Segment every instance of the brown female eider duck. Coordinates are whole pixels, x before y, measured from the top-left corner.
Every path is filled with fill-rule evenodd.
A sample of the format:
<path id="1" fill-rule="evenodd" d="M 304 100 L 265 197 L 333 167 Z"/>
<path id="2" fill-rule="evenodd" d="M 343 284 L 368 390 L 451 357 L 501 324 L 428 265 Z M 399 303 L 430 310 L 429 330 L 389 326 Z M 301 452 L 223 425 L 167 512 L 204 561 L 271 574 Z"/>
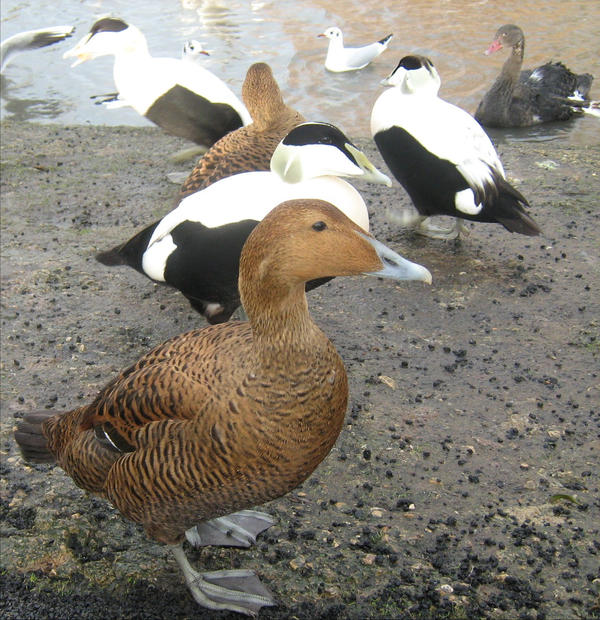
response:
<path id="1" fill-rule="evenodd" d="M 193 570 L 182 549 L 183 539 L 210 544 L 210 524 L 223 531 L 218 520 L 234 512 L 229 522 L 249 520 L 248 513 L 235 513 L 284 495 L 304 481 L 331 450 L 343 423 L 348 397 L 348 384 L 344 365 L 335 348 L 310 317 L 303 286 L 310 279 L 361 274 L 431 282 L 431 274 L 422 266 L 410 263 L 366 233 L 331 204 L 316 199 L 286 202 L 270 212 L 250 235 L 242 251 L 240 266 L 240 294 L 250 322 L 231 322 L 185 333 L 159 345 L 107 385 L 91 404 L 63 413 L 42 412 L 26 415 L 14 435 L 25 457 L 34 460 L 55 459 L 80 487 L 104 496 L 126 517 L 142 525 L 153 540 L 170 545 L 196 601 L 205 607 L 256 615 L 262 606 L 275 604 L 273 597 L 252 571 L 239 570 L 202 573 Z M 272 524 L 267 515 L 248 537 Z M 209 528 L 195 528 L 204 521 Z M 233 527 L 243 534 L 245 527 Z"/>
<path id="2" fill-rule="evenodd" d="M 271 157 L 279 142 L 296 126 L 305 121 L 303 116 L 285 104 L 278 85 L 268 64 L 264 63 L 254 63 L 248 70 L 242 89 L 242 98 L 252 118 L 252 123 L 228 134 L 215 143 L 199 161 L 184 183 L 179 194 L 180 199 L 202 189 L 222 178 L 244 172 L 269 170 Z"/>
<path id="3" fill-rule="evenodd" d="M 403 214 L 402 222 L 416 227 L 417 232 L 433 238 L 451 239 L 466 231 L 463 220 L 501 223 L 507 230 L 527 235 L 537 235 L 541 231 L 533 220 L 525 211 L 526 199 L 506 181 L 503 167 L 487 134 L 472 116 L 462 109 L 439 98 L 440 78 L 431 61 L 423 56 L 412 55 L 402 58 L 394 71 L 383 83 L 392 87 L 381 94 L 374 104 L 371 117 L 371 129 L 373 137 L 385 162 L 409 195 L 418 213 Z M 455 217 L 454 227 L 446 230 L 431 226 L 427 219 L 438 214 Z"/>
<path id="4" fill-rule="evenodd" d="M 106 55 L 114 55 L 115 59 L 113 73 L 114 81 L 118 91 L 118 99 L 112 107 L 131 106 L 140 114 L 169 133 L 209 147 L 227 133 L 248 124 L 252 121 L 246 108 L 225 83 L 198 63 L 184 59 L 151 57 L 145 37 L 139 29 L 118 18 L 106 17 L 97 21 L 86 36 L 73 48 L 64 54 L 64 58 L 77 58 L 72 66 Z"/>
<path id="5" fill-rule="evenodd" d="M 546 122 L 567 120 L 577 113 L 589 110 L 593 114 L 588 97 L 593 78 L 589 73 L 578 75 L 573 73 L 561 62 L 547 63 L 533 70 L 521 71 L 524 54 L 525 38 L 522 29 L 516 25 L 508 24 L 500 27 L 486 52 L 488 55 L 504 47 L 511 47 L 511 54 L 504 64 L 500 75 L 480 103 L 474 116 L 482 125 L 490 127 L 524 127 Z"/>
<path id="6" fill-rule="evenodd" d="M 282 201 L 299 198 L 320 198 L 332 203 L 366 231 L 369 227 L 368 212 L 364 201 L 356 189 L 338 176 L 352 176 L 375 182 L 391 185 L 389 178 L 378 171 L 337 127 L 324 123 L 304 123 L 293 129 L 276 148 L 271 159 L 271 171 L 246 172 L 227 177 L 183 199 L 175 209 L 119 246 L 97 255 L 97 259 L 105 265 L 128 265 L 155 281 L 166 283 L 177 289 L 187 298 L 194 309 L 202 313 L 210 323 L 227 322 L 240 303 L 237 281 L 241 248 L 251 230 L 270 210 Z"/>

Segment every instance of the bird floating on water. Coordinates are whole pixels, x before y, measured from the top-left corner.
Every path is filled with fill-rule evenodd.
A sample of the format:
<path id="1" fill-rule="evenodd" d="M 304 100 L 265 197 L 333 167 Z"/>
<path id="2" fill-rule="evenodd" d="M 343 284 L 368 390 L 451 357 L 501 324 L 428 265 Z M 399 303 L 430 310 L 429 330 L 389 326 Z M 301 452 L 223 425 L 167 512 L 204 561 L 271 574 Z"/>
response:
<path id="1" fill-rule="evenodd" d="M 331 204 L 318 200 L 296 200 L 279 205 L 254 229 L 243 248 L 240 263 L 240 294 L 250 322 L 231 322 L 185 333 L 158 346 L 107 384 L 90 404 L 65 412 L 42 411 L 26 414 L 14 434 L 26 460 L 58 463 L 80 487 L 105 497 L 127 518 L 142 525 L 150 538 L 170 546 L 195 600 L 203 607 L 256 615 L 262 607 L 276 604 L 273 596 L 252 570 L 197 571 L 192 567 L 181 546 L 186 538 L 193 545 L 250 546 L 258 534 L 274 523 L 271 515 L 248 509 L 284 495 L 305 481 L 331 450 L 342 427 L 348 399 L 348 382 L 344 365 L 334 346 L 310 318 L 303 286 L 310 279 L 361 274 L 395 279 L 431 282 L 429 270 L 408 261 L 373 238 Z"/>
<path id="2" fill-rule="evenodd" d="M 325 37 L 329 39 L 328 49 L 324 67 L 331 72 L 342 72 L 358 70 L 367 66 L 387 48 L 393 34 L 390 34 L 376 42 L 360 47 L 344 47 L 343 36 L 342 31 L 337 27 L 329 27 L 325 32 L 318 35 L 318 37 Z"/>
<path id="3" fill-rule="evenodd" d="M 196 62 L 190 62 L 184 59 L 151 57 L 146 40 L 140 29 L 118 18 L 106 17 L 97 21 L 86 36 L 73 48 L 64 54 L 64 58 L 76 58 L 73 66 L 104 55 L 115 55 L 113 78 L 118 91 L 118 100 L 112 107 L 131 106 L 140 114 L 170 133 L 209 147 L 227 133 L 251 122 L 251 117 L 243 104 L 223 81 Z"/>
<path id="4" fill-rule="evenodd" d="M 532 70 L 521 71 L 524 56 L 525 38 L 522 29 L 515 25 L 507 24 L 499 28 L 492 42 L 486 51 L 488 55 L 505 47 L 511 49 L 510 55 L 504 64 L 501 73 L 480 103 L 474 117 L 484 125 L 490 127 L 516 127 L 529 126 L 546 122 L 567 120 L 577 113 L 586 112 L 597 115 L 598 111 L 597 102 L 589 101 L 589 93 L 593 79 L 593 75 L 586 73 L 577 75 L 572 72 L 561 62 L 549 62 Z"/>
<path id="5" fill-rule="evenodd" d="M 474 118 L 465 111 L 439 98 L 438 93 L 441 82 L 437 72 L 430 60 L 422 56 L 411 55 L 402 58 L 395 69 L 382 83 L 393 87 L 384 91 L 375 102 L 371 116 L 371 132 L 385 162 L 409 195 L 417 211 L 417 216 L 403 214 L 402 223 L 415 226 L 417 231 L 427 236 L 446 239 L 456 238 L 462 232 L 468 232 L 461 220 L 501 223 L 508 231 L 536 236 L 541 231 L 523 207 L 529 204 L 523 195 L 506 181 L 503 167 L 488 136 Z M 438 215 L 447 215 L 456 218 L 453 228 L 443 229 L 433 227 L 427 218 Z"/>
<path id="6" fill-rule="evenodd" d="M 248 70 L 242 89 L 242 98 L 252 118 L 253 122 L 226 135 L 211 147 L 202 157 L 185 181 L 180 191 L 181 198 L 200 190 L 222 178 L 243 172 L 269 170 L 271 157 L 279 142 L 296 126 L 305 121 L 303 116 L 285 104 L 278 85 L 268 64 L 264 63 L 254 63 Z"/>
<path id="7" fill-rule="evenodd" d="M 205 50 L 200 42 L 194 39 L 192 39 L 185 42 L 183 47 L 182 54 L 182 59 L 188 60 L 195 61 L 201 56 L 208 56 L 211 54 L 206 50 Z"/>
<path id="8" fill-rule="evenodd" d="M 65 25 L 20 32 L 7 38 L 0 43 L 0 72 L 3 72 L 5 68 L 14 57 L 19 53 L 44 47 L 57 43 L 71 36 L 76 29 L 72 26 Z"/>
<path id="9" fill-rule="evenodd" d="M 324 123 L 304 123 L 293 129 L 276 148 L 271 159 L 271 171 L 246 172 L 224 178 L 184 198 L 175 209 L 119 246 L 97 255 L 99 261 L 107 266 L 128 265 L 155 281 L 166 283 L 180 291 L 188 300 L 194 309 L 203 314 L 210 323 L 227 322 L 240 303 L 238 287 L 239 259 L 242 247 L 251 230 L 278 204 L 286 200 L 302 198 L 320 198 L 333 204 L 362 228 L 368 230 L 369 224 L 367 207 L 359 192 L 338 176 L 349 176 L 391 186 L 390 179 L 377 170 L 366 157 L 337 127 Z M 310 289 L 324 282 L 309 283 Z"/>

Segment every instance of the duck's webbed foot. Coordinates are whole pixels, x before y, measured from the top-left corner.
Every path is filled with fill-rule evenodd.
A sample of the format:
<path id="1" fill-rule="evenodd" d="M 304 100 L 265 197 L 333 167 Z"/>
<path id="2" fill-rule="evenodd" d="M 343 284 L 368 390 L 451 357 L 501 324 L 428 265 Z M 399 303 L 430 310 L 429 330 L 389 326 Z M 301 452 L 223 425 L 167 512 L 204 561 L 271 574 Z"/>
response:
<path id="1" fill-rule="evenodd" d="M 417 233 L 430 238 L 448 240 L 458 239 L 461 235 L 466 236 L 470 234 L 470 231 L 461 218 L 455 218 L 454 224 L 448 228 L 442 228 L 435 225 L 430 222 L 431 218 L 427 217 L 428 218 L 421 218 L 421 221 L 416 225 L 415 230 Z"/>
<path id="2" fill-rule="evenodd" d="M 248 547 L 256 543 L 256 539 L 259 534 L 273 525 L 276 521 L 269 514 L 252 510 L 244 510 L 222 517 L 217 518 L 201 523 L 186 531 L 186 538 L 194 547 L 207 546 L 225 546 Z"/>
<path id="3" fill-rule="evenodd" d="M 249 570 L 227 570 L 201 573 L 193 569 L 186 557 L 181 545 L 172 546 L 173 552 L 184 574 L 188 587 L 197 603 L 206 608 L 217 610 L 231 610 L 245 615 L 256 616 L 262 607 L 275 605 L 275 601 L 271 593 L 261 582 L 254 572 Z"/>
<path id="4" fill-rule="evenodd" d="M 415 208 L 405 208 L 400 211 L 394 211 L 390 212 L 389 219 L 400 226 L 413 229 L 415 233 L 434 239 L 451 240 L 470 234 L 470 231 L 461 218 L 455 218 L 454 224 L 448 228 L 443 228 L 433 224 L 430 216 L 422 216 Z"/>

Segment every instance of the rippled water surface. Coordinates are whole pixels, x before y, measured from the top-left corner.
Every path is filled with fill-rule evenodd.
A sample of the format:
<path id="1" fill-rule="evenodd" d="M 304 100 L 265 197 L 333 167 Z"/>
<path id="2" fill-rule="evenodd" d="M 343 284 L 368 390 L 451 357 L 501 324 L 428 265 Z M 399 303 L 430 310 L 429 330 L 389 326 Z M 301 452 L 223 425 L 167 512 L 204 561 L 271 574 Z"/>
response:
<path id="1" fill-rule="evenodd" d="M 180 57 L 183 41 L 196 38 L 212 53 L 200 62 L 227 82 L 238 95 L 247 69 L 253 61 L 269 62 L 288 102 L 309 118 L 333 121 L 352 136 L 367 136 L 371 107 L 382 88 L 379 83 L 406 53 L 415 52 L 431 57 L 442 78 L 441 96 L 473 113 L 481 97 L 499 72 L 507 52 L 501 51 L 489 57 L 483 54 L 499 25 L 516 22 L 526 32 L 526 68 L 551 60 L 561 60 L 573 70 L 597 75 L 592 92 L 600 100 L 600 2 L 596 0 L 538 0 L 530 2 L 500 2 L 485 0 L 380 0 L 372 3 L 361 0 L 312 1 L 280 0 L 247 2 L 223 0 L 185 0 L 179 1 L 147 0 L 143 3 L 96 0 L 56 0 L 54 14 L 48 4 L 30 0 L 2 0 L 2 39 L 20 31 L 49 25 L 72 24 L 78 28 L 74 38 L 51 47 L 18 56 L 2 75 L 1 118 L 72 124 L 143 125 L 149 123 L 129 108 L 110 110 L 92 103 L 90 95 L 113 92 L 112 58 L 100 58 L 70 69 L 70 61 L 62 59 L 62 53 L 85 35 L 96 18 L 110 13 L 138 26 L 146 34 L 152 55 Z M 368 43 L 391 32 L 395 35 L 387 51 L 365 70 L 333 75 L 323 68 L 327 42 L 316 35 L 332 24 L 343 29 L 347 44 Z M 574 144 L 600 144 L 600 121 L 589 116 L 575 121 L 526 130 L 495 133 L 495 139 L 540 140 L 559 138 Z"/>

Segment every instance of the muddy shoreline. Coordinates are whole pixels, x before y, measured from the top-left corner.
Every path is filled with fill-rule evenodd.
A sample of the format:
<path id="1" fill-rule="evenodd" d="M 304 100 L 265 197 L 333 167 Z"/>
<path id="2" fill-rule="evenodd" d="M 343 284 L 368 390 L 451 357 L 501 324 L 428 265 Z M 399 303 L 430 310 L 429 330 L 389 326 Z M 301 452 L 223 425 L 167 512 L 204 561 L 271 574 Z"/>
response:
<path id="1" fill-rule="evenodd" d="M 501 144 L 498 149 L 510 181 L 531 201 L 531 213 L 544 231 L 539 239 L 512 235 L 499 226 L 478 224 L 461 244 L 422 239 L 396 227 L 388 210 L 410 204 L 402 189 L 357 184 L 369 206 L 373 234 L 405 256 L 430 268 L 433 286 L 358 278 L 335 280 L 308 295 L 312 315 L 336 345 L 347 366 L 351 393 L 346 425 L 331 454 L 300 489 L 263 507 L 279 520 L 251 550 L 207 549 L 189 554 L 205 570 L 238 567 L 255 569 L 281 603 L 260 613 L 262 618 L 600 618 L 600 504 L 598 456 L 600 449 L 600 172 L 600 147 L 574 147 L 555 142 Z M 89 400 L 110 377 L 158 342 L 204 323 L 181 296 L 125 268 L 108 269 L 94 260 L 94 254 L 124 240 L 170 209 L 178 187 L 166 181 L 167 172 L 188 170 L 192 164 L 174 164 L 168 156 L 187 145 L 152 128 L 63 127 L 3 121 L 1 161 L 2 235 L 2 386 L 0 516 L 2 615 L 6 618 L 146 618 L 237 617 L 196 607 L 170 554 L 103 501 L 79 490 L 57 467 L 24 465 L 11 436 L 16 416 L 36 408 L 68 409 Z M 372 144 L 356 139 L 373 161 L 385 169 Z"/>

